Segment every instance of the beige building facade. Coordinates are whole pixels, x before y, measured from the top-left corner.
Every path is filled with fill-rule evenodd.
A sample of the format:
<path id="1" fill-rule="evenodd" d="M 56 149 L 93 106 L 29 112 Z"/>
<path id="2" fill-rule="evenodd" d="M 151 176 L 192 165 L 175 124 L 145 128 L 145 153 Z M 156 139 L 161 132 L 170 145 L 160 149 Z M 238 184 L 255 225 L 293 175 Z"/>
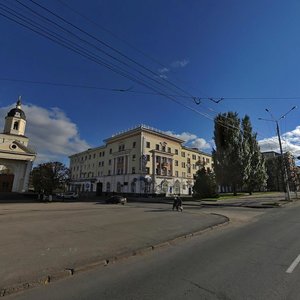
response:
<path id="1" fill-rule="evenodd" d="M 11 109 L 8 113 L 5 119 L 4 131 L 0 136 L 0 192 L 26 192 L 28 188 L 29 177 L 33 162 L 36 157 L 36 153 L 28 147 L 29 139 L 25 136 L 26 122 L 26 117 L 24 112 L 21 107 L 20 97 L 15 108 Z"/>
<path id="2" fill-rule="evenodd" d="M 79 153 L 70 156 L 70 162 L 71 178 L 70 189 L 82 192 L 113 193 L 154 194 L 162 194 L 171 195 L 176 194 L 187 195 L 191 195 L 194 182 L 194 177 L 200 166 L 204 164 L 206 168 L 212 169 L 212 158 L 210 154 L 204 153 L 194 148 L 190 148 L 183 146 L 184 141 L 178 138 L 144 125 L 129 130 L 115 135 L 105 140 L 105 145 Z"/>

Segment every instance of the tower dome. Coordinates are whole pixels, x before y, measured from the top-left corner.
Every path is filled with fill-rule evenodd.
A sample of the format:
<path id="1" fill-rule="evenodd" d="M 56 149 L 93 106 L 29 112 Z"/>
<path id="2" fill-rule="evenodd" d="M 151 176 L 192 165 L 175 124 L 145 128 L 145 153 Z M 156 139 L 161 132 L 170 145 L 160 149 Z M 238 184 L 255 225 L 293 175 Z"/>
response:
<path id="1" fill-rule="evenodd" d="M 26 116 L 24 112 L 21 108 L 21 97 L 19 97 L 17 103 L 16 102 L 16 107 L 12 109 L 8 112 L 7 117 L 15 117 L 20 118 L 24 120 L 26 120 Z"/>
<path id="2" fill-rule="evenodd" d="M 7 134 L 19 135 L 24 136 L 25 132 L 26 122 L 26 116 L 24 112 L 21 107 L 21 98 L 20 95 L 16 104 L 16 107 L 10 110 L 7 115 L 5 119 L 4 133 Z"/>

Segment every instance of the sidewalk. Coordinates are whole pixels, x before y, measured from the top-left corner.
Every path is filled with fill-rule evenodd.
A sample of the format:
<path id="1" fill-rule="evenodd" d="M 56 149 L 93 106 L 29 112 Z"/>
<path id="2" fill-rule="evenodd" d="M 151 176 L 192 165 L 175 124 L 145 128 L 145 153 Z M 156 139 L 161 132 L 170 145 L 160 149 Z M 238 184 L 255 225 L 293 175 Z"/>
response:
<path id="1" fill-rule="evenodd" d="M 7 294 L 15 290 L 9 288 L 14 286 L 16 291 L 19 287 L 25 288 L 66 276 L 95 264 L 102 265 L 116 259 L 134 255 L 139 252 L 150 251 L 163 243 L 228 221 L 226 217 L 201 212 L 200 208 L 180 213 L 172 210 L 170 205 L 163 204 L 153 207 L 146 205 L 137 207 L 133 204 L 123 205 L 107 205 L 91 203 L 25 203 L 21 204 L 1 204 L 0 209 L 1 250 L 0 255 L 0 296 Z"/>
<path id="2" fill-rule="evenodd" d="M 206 201 L 204 200 L 200 202 L 205 206 L 220 206 L 237 207 L 260 208 L 270 208 L 279 207 L 289 202 L 285 201 L 285 193 L 272 193 L 258 194 L 238 196 L 227 199 L 222 199 L 214 201 Z M 294 193 L 291 193 L 291 199 L 295 201 L 297 200 Z"/>

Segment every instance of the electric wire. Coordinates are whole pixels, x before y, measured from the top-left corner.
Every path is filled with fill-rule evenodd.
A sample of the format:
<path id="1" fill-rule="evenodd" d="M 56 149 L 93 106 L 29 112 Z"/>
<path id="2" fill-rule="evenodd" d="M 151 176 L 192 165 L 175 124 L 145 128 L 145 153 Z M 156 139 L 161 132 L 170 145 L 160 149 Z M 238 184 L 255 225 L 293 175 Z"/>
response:
<path id="1" fill-rule="evenodd" d="M 59 37 L 53 35 L 51 31 L 46 32 L 45 29 L 41 28 L 37 26 L 31 21 L 29 21 L 23 18 L 24 17 L 19 17 L 22 21 L 28 23 L 36 28 L 40 30 L 42 30 L 42 32 L 40 32 L 22 23 L 18 22 L 17 23 L 53 41 L 75 52 L 76 53 L 81 55 L 108 68 L 116 73 L 134 81 L 157 92 L 158 95 L 165 95 L 162 91 L 158 91 L 153 89 L 153 86 L 150 86 L 150 83 L 146 84 L 140 80 L 140 78 L 135 77 L 131 74 L 126 74 L 124 69 L 118 70 L 116 65 L 113 65 L 115 68 L 112 68 L 111 65 L 107 64 L 107 61 L 98 59 L 94 56 L 92 54 L 92 56 L 88 53 L 86 51 L 82 52 L 83 48 L 81 46 L 73 47 L 72 42 L 67 40 L 67 43 L 64 39 L 63 41 L 58 34 Z M 1 14 L 2 15 L 9 18 L 10 20 L 17 21 L 5 15 Z M 17 14 L 9 12 L 14 15 L 12 16 L 18 17 Z M 7 12 L 8 11 L 4 9 L 4 11 L 6 11 Z"/>
<path id="2" fill-rule="evenodd" d="M 29 26 L 18 21 L 6 15 L 2 12 L 0 15 L 1 15 L 10 20 L 17 23 L 18 24 L 55 42 L 73 51 L 74 52 L 79 54 L 97 63 L 105 66 L 116 72 L 118 70 L 116 70 L 105 64 L 101 60 L 97 59 L 94 57 L 85 52 L 80 52 L 80 49 L 72 47 L 71 48 L 69 43 L 64 43 L 61 39 L 56 37 L 55 35 L 54 39 L 52 34 L 48 32 L 45 35 L 45 30 L 42 29 L 43 32 L 34 29 Z M 211 120 L 213 120 L 213 117 L 205 113 L 199 111 L 190 106 L 186 105 L 179 101 L 167 95 L 162 92 L 158 92 L 154 88 L 149 86 L 149 85 L 137 80 L 138 79 L 127 76 L 123 73 L 122 72 L 118 72 L 118 74 L 120 74 L 142 85 L 153 90 L 159 94 L 168 98 L 172 101 L 194 112 Z M 37 26 L 35 25 L 21 17 L 20 19 L 26 22 L 35 27 Z M 11 14 L 16 17 L 18 17 L 17 15 L 6 10 L 2 8 L 5 12 L 9 12 Z"/>
<path id="3" fill-rule="evenodd" d="M 70 41 L 66 41 L 59 37 L 62 37 L 56 33 L 53 35 L 53 31 L 46 31 L 42 28 L 36 26 L 33 22 L 29 22 L 21 17 L 21 20 L 34 27 L 38 30 L 35 30 L 29 26 L 18 21 L 2 13 L 1 15 L 17 23 L 22 26 L 43 36 L 83 56 L 116 72 L 120 75 L 124 76 L 142 85 L 153 90 L 158 94 L 166 97 L 182 106 L 195 112 L 211 120 L 215 118 L 208 114 L 199 111 L 177 100 L 172 98 L 174 96 L 169 96 L 169 95 L 159 91 L 155 90 L 153 87 L 149 86 L 149 83 L 145 84 L 146 83 L 140 81 L 140 78 L 132 77 L 131 75 L 125 74 L 126 70 L 122 69 L 117 69 L 106 63 L 102 60 L 99 60 L 99 58 L 94 56 L 94 54 L 91 55 L 90 53 L 86 52 L 87 50 L 80 46 L 74 47 L 74 44 Z M 229 129 L 239 129 L 227 124 L 226 125 L 219 122 L 220 125 Z M 110 89 L 116 91 L 123 91 L 125 90 L 119 89 Z M 17 14 L 9 13 L 18 18 Z M 220 98 L 220 100 L 215 100 L 219 102 L 225 98 Z M 215 102 L 213 98 L 207 98 L 211 100 Z M 29 0 L 34 3 L 36 1 Z M 4 9 L 5 12 L 10 12 L 8 11 Z M 37 31 L 39 30 L 43 32 Z M 19 1 L 16 2 L 20 3 Z"/>
<path id="4" fill-rule="evenodd" d="M 105 55 L 135 71 L 141 75 L 146 77 L 148 79 L 153 81 L 158 84 L 170 89 L 171 88 L 167 86 L 162 82 L 161 82 L 155 78 L 151 77 L 138 69 L 132 66 L 120 59 L 112 55 L 111 54 L 95 45 L 73 33 L 73 32 L 65 28 L 52 20 L 51 20 L 45 16 L 42 15 L 37 12 L 30 7 L 24 4 L 18 0 L 14 0 L 24 7 L 29 10 L 33 13 L 41 18 L 45 19 L 45 20 L 71 35 L 81 41 L 85 43 L 99 51 Z M 79 27 L 75 26 L 76 30 Z M 30 0 L 30 1 L 35 3 L 34 1 Z M 45 8 L 47 11 L 49 10 Z M 156 75 L 158 74 L 152 73 Z M 53 15 L 57 16 L 56 14 Z M 69 24 L 69 22 L 66 23 Z"/>
<path id="5" fill-rule="evenodd" d="M 143 51 L 137 48 L 137 47 L 130 43 L 126 40 L 120 37 L 110 30 L 101 25 L 85 15 L 80 12 L 69 5 L 64 1 L 60 0 L 56 0 L 58 2 L 88 22 L 93 25 L 112 36 L 116 39 L 119 40 L 142 55 L 146 58 L 152 61 L 158 65 L 163 68 L 165 68 L 169 71 L 174 74 L 174 73 L 170 67 L 164 64 L 157 59 Z M 212 99 L 211 97 L 206 94 L 202 91 L 198 89 L 199 90 L 201 94 L 206 95 L 207 99 Z M 174 78 L 179 82 L 183 83 L 183 81 L 178 79 L 179 78 Z"/>
<path id="6" fill-rule="evenodd" d="M 158 74 L 147 67 L 146 67 L 135 60 L 131 58 L 117 49 L 111 46 L 110 45 L 91 34 L 63 18 L 49 9 L 33 0 L 28 0 L 59 19 L 65 23 L 69 25 L 83 33 L 115 52 L 127 59 L 133 63 L 146 70 L 155 76 L 159 76 L 159 74 Z M 181 91 L 192 97 L 194 96 L 190 94 L 190 93 L 184 90 L 173 83 L 161 77 L 162 81 L 166 82 Z"/>

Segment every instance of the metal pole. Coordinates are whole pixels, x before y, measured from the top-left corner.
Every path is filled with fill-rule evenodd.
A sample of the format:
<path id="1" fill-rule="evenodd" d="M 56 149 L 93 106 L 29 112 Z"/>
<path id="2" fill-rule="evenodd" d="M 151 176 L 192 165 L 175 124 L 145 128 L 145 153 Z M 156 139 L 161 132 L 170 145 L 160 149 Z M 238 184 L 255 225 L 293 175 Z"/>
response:
<path id="1" fill-rule="evenodd" d="M 288 181 L 288 177 L 286 167 L 285 160 L 283 154 L 281 139 L 280 134 L 278 122 L 276 119 L 276 128 L 279 142 L 280 150 L 282 161 L 282 168 L 284 183 L 286 188 L 287 196 L 286 200 L 290 201 L 291 200 L 290 193 L 289 185 Z"/>

